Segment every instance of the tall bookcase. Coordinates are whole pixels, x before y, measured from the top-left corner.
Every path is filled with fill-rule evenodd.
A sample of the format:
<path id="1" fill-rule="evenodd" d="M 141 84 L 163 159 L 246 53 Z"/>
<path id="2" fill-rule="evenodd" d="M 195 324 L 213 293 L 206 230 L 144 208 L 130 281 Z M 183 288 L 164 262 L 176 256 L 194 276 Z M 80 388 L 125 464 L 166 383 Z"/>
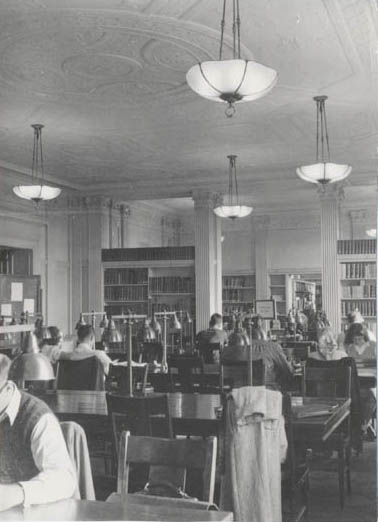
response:
<path id="1" fill-rule="evenodd" d="M 281 323 L 281 327 L 284 327 L 289 310 L 296 308 L 303 311 L 310 300 L 314 303 L 315 307 L 317 303 L 317 287 L 316 282 L 307 280 L 297 276 L 292 276 L 288 274 L 270 274 L 270 288 L 271 298 L 275 300 L 276 304 L 276 312 L 277 318 Z"/>
<path id="2" fill-rule="evenodd" d="M 245 313 L 250 311 L 254 306 L 256 295 L 255 274 L 228 274 L 222 276 L 222 312 L 226 317 L 232 313 Z"/>
<path id="3" fill-rule="evenodd" d="M 155 248 L 144 248 L 106 249 L 102 250 L 104 301 L 105 312 L 109 315 L 115 315 L 130 312 L 138 314 L 147 314 L 150 318 L 154 312 L 169 311 L 185 311 L 195 318 L 194 247 L 157 247 Z"/>
<path id="4" fill-rule="evenodd" d="M 340 303 L 341 323 L 344 330 L 347 325 L 347 314 L 358 308 L 369 327 L 376 335 L 376 281 L 377 277 L 376 262 L 376 239 L 362 239 L 358 240 L 338 240 L 338 256 L 340 267 Z"/>

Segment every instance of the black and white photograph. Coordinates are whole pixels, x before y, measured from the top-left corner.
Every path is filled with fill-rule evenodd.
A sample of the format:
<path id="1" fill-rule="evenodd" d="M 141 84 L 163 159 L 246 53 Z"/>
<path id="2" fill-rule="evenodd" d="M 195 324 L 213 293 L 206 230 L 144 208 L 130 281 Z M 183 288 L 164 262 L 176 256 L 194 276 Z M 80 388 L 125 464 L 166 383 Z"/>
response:
<path id="1" fill-rule="evenodd" d="M 377 522 L 377 356 L 378 32 L 378 0 L 0 0 L 0 521 L 293 522 Z"/>

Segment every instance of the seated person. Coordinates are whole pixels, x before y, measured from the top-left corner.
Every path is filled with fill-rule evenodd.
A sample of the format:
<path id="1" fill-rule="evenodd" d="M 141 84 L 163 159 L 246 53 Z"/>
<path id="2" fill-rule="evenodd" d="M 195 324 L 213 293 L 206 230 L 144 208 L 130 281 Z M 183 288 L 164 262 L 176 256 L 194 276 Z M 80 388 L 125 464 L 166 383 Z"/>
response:
<path id="1" fill-rule="evenodd" d="M 341 348 L 339 348 L 332 328 L 328 326 L 324 328 L 318 332 L 318 348 L 316 352 L 311 352 L 308 357 L 318 360 L 338 360 L 348 356 L 346 352 Z"/>
<path id="2" fill-rule="evenodd" d="M 22 504 L 26 506 L 33 504 L 42 504 L 72 497 L 77 491 L 77 478 L 70 459 L 60 426 L 56 418 L 47 405 L 39 399 L 19 390 L 13 382 L 8 380 L 10 361 L 8 357 L 1 354 L 0 361 L 0 511 Z"/>
<path id="3" fill-rule="evenodd" d="M 267 335 L 264 329 L 263 328 L 263 319 L 261 315 L 258 315 L 252 318 L 252 339 L 257 340 L 267 340 Z"/>
<path id="4" fill-rule="evenodd" d="M 252 359 L 255 360 L 263 359 L 265 370 L 265 385 L 269 388 L 274 390 L 287 389 L 291 386 L 294 370 L 290 363 L 288 362 L 280 344 L 272 341 L 264 341 L 263 349 L 256 353 L 254 352 L 252 344 Z M 234 360 L 248 360 L 247 350 L 251 350 L 249 346 L 226 346 L 222 354 L 223 358 Z"/>
<path id="5" fill-rule="evenodd" d="M 210 317 L 209 328 L 198 333 L 196 339 L 196 343 L 198 347 L 199 353 L 203 358 L 205 363 L 211 364 L 219 362 L 219 350 L 209 350 L 209 345 L 213 344 L 222 346 L 226 344 L 228 338 L 227 334 L 222 327 L 222 315 L 215 313 Z"/>
<path id="6" fill-rule="evenodd" d="M 50 333 L 51 337 L 50 339 L 43 339 L 42 344 L 40 351 L 44 355 L 48 358 L 52 364 L 56 363 L 59 360 L 62 347 L 63 335 L 60 329 L 55 326 L 49 326 L 48 329 Z"/>
<path id="7" fill-rule="evenodd" d="M 95 349 L 95 335 L 94 328 L 90 325 L 81 325 L 78 329 L 77 333 L 78 339 L 78 344 L 71 353 L 61 353 L 61 358 L 68 359 L 73 361 L 82 360 L 93 356 L 97 358 L 101 364 L 105 376 L 109 375 L 110 364 L 114 363 L 117 361 L 112 361 L 104 351 Z"/>
<path id="8" fill-rule="evenodd" d="M 376 360 L 376 342 L 370 340 L 370 336 L 365 326 L 361 323 L 352 323 L 350 326 L 345 335 L 344 344 L 347 355 L 354 358 L 357 360 Z"/>

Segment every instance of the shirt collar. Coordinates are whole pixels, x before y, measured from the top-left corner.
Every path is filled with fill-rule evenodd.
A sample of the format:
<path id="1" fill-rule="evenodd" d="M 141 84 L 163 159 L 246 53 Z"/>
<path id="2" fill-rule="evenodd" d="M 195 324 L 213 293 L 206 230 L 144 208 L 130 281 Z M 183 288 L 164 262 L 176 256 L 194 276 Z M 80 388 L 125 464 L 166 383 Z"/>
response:
<path id="1" fill-rule="evenodd" d="M 21 398 L 21 394 L 17 387 L 14 384 L 14 389 L 13 394 L 11 400 L 3 414 L 1 418 L 3 421 L 5 416 L 8 416 L 11 427 L 12 426 L 19 411 L 20 404 Z"/>
<path id="2" fill-rule="evenodd" d="M 85 343 L 80 343 L 75 349 L 74 351 L 81 352 L 93 351 L 92 347 L 89 344 Z"/>

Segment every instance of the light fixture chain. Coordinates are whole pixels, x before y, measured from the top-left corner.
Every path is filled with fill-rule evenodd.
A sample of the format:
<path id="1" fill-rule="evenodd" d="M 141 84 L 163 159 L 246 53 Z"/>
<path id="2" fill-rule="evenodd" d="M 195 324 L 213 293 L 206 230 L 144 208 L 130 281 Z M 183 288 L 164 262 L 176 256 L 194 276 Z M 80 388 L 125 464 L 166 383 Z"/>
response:
<path id="1" fill-rule="evenodd" d="M 233 59 L 237 58 L 236 57 L 236 0 L 233 0 L 233 20 L 232 24 L 233 42 Z"/>
<path id="2" fill-rule="evenodd" d="M 323 118 L 324 110 L 323 112 L 324 106 L 324 102 L 322 99 L 320 102 L 320 115 L 321 135 L 321 154 L 323 164 L 324 162 L 324 116 Z"/>
<path id="3" fill-rule="evenodd" d="M 325 100 L 323 103 L 324 121 L 324 125 L 326 140 L 327 150 L 328 158 L 328 162 L 330 162 L 330 152 L 329 139 L 327 123 L 325 105 Z"/>
<path id="4" fill-rule="evenodd" d="M 223 13 L 221 23 L 221 36 L 220 43 L 219 60 L 222 60 L 223 41 L 224 39 L 225 20 L 226 1 L 227 0 L 224 0 L 223 5 Z"/>
<path id="5" fill-rule="evenodd" d="M 236 0 L 236 15 L 237 31 L 237 35 L 238 51 L 238 55 L 237 56 L 239 60 L 240 58 L 240 53 L 241 55 L 240 46 L 240 26 L 241 24 L 240 17 L 239 0 Z"/>
<path id="6" fill-rule="evenodd" d="M 40 156 L 40 166 L 41 176 L 42 182 L 44 179 L 44 169 L 43 158 L 42 139 L 42 128 L 39 128 L 38 131 L 39 138 Z"/>
<path id="7" fill-rule="evenodd" d="M 233 161 L 232 156 L 230 156 L 229 175 L 229 203 L 228 203 L 231 207 L 233 204 L 233 179 L 232 181 L 233 174 Z"/>
<path id="8" fill-rule="evenodd" d="M 319 123 L 320 109 L 320 104 L 319 100 L 316 100 L 316 110 L 317 114 L 316 127 L 316 162 L 320 161 L 319 160 Z"/>
<path id="9" fill-rule="evenodd" d="M 236 157 L 235 155 L 233 164 L 234 166 L 234 171 L 235 189 L 235 197 L 236 205 L 240 204 L 239 203 L 238 190 L 237 178 L 236 167 Z"/>
<path id="10" fill-rule="evenodd" d="M 32 178 L 33 180 L 37 178 L 37 174 L 38 158 L 37 160 L 38 152 L 37 132 L 37 129 L 34 129 L 33 151 L 32 164 Z"/>

